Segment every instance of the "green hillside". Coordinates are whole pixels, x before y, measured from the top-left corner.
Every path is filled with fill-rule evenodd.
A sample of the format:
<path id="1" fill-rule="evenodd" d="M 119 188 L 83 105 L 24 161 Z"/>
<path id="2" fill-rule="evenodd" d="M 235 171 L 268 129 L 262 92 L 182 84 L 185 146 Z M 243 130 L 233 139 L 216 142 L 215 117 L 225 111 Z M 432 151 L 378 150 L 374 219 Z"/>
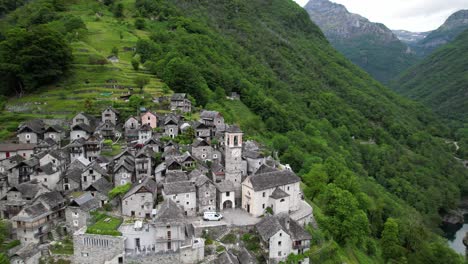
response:
<path id="1" fill-rule="evenodd" d="M 426 104 L 444 117 L 455 119 L 462 121 L 468 122 L 468 100 L 467 95 L 468 73 L 468 44 L 468 31 L 466 31 L 451 43 L 443 47 L 417 65 L 411 68 L 405 73 L 392 85 L 396 90 L 404 95 Z"/>
<path id="2" fill-rule="evenodd" d="M 153 76 L 141 95 L 139 89 L 133 89 L 134 98 L 144 96 L 143 103 L 151 108 L 158 110 L 159 106 L 148 101 L 151 96 L 171 92 L 159 80 L 164 81 L 172 90 L 191 93 L 196 105 L 222 111 L 229 122 L 237 122 L 247 132 L 246 136 L 258 139 L 303 177 L 305 198 L 317 205 L 316 218 L 321 229 L 312 231 L 314 240 L 310 257 L 314 263 L 373 263 L 394 262 L 423 263 L 463 263 L 462 257 L 447 248 L 443 239 L 439 235 L 440 213 L 457 206 L 462 194 L 466 194 L 468 173 L 453 157 L 453 150 L 441 137 L 448 137 L 448 130 L 425 108 L 399 96 L 374 80 L 332 48 L 317 26 L 311 22 L 306 12 L 291 0 L 237 0 L 233 1 L 199 0 L 140 0 L 110 1 L 78 0 L 62 2 L 64 8 L 56 9 L 58 0 L 38 0 L 11 13 L 3 20 L 1 30 L 4 44 L 12 40 L 6 31 L 15 27 L 59 29 L 69 15 L 80 16 L 85 23 L 87 31 L 60 32 L 73 49 L 73 62 L 67 72 L 43 85 L 26 87 L 29 91 L 21 99 L 11 98 L 6 101 L 1 124 L 5 135 L 12 132 L 20 119 L 44 116 L 64 116 L 80 110 L 100 107 L 109 104 L 128 113 L 134 112 L 138 104 L 117 99 L 130 89 L 102 88 L 108 80 L 118 80 L 119 84 L 133 86 L 135 75 Z M 115 64 L 96 65 L 92 63 L 110 55 L 117 46 L 120 62 Z M 44 11 L 39 16 L 28 8 L 52 5 L 53 16 Z M 0 70 L 12 70 L 7 66 L 17 62 L 6 56 L 0 58 Z M 241 101 L 226 100 L 225 96 L 234 90 L 241 95 Z M 132 60 L 143 65 L 139 71 L 132 70 Z M 137 52 L 125 52 L 124 48 L 134 46 Z M 16 75 L 18 81 L 32 76 Z M 18 88 L 15 83 L 6 83 L 14 88 Z M 29 20 L 24 25 L 20 20 Z"/>

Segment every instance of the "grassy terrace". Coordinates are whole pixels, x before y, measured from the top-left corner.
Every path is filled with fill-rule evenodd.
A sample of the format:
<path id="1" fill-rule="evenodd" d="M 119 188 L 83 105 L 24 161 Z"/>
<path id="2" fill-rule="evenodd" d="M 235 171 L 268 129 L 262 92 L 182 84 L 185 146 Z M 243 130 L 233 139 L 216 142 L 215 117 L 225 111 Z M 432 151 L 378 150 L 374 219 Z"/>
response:
<path id="1" fill-rule="evenodd" d="M 122 234 L 118 230 L 122 222 L 122 218 L 119 218 L 107 215 L 103 213 L 98 212 L 94 212 L 93 215 L 94 224 L 88 226 L 86 233 L 91 234 L 106 235 L 117 236 L 121 236 Z"/>

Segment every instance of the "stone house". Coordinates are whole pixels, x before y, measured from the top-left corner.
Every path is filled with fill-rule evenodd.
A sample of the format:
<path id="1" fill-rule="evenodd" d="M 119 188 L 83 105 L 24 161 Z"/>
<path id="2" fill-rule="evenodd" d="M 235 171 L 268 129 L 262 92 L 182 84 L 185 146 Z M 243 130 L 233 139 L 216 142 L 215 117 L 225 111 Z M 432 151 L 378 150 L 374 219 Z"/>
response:
<path id="1" fill-rule="evenodd" d="M 89 187 L 90 185 L 98 180 L 103 177 L 107 177 L 108 175 L 106 171 L 101 167 L 99 165 L 97 162 L 91 162 L 86 168 L 81 175 L 81 180 L 82 188 L 85 189 Z"/>
<path id="2" fill-rule="evenodd" d="M 31 180 L 31 173 L 32 175 L 38 166 L 39 168 L 39 161 L 37 158 L 33 157 L 32 158 L 22 161 L 9 168 L 6 172 L 10 186 L 14 186 Z"/>
<path id="3" fill-rule="evenodd" d="M 53 170 L 64 171 L 65 171 L 66 168 L 69 162 L 69 155 L 66 151 L 62 150 L 53 150 L 48 152 L 41 155 L 38 155 L 40 165 L 43 166 L 47 164 L 51 164 Z"/>
<path id="4" fill-rule="evenodd" d="M 86 158 L 90 161 L 94 161 L 100 154 L 101 152 L 104 139 L 100 137 L 92 135 L 84 142 L 85 158 Z"/>
<path id="5" fill-rule="evenodd" d="M 86 167 L 84 165 L 83 168 L 68 168 L 62 175 L 62 176 L 58 182 L 57 185 L 58 190 L 65 192 L 77 191 L 82 189 L 81 186 L 81 176 L 84 171 Z"/>
<path id="6" fill-rule="evenodd" d="M 183 113 L 186 113 L 191 112 L 191 102 L 188 98 L 187 94 L 183 93 L 174 93 L 171 98 L 171 100 L 170 107 L 171 111 L 179 111 Z"/>
<path id="7" fill-rule="evenodd" d="M 179 132 L 179 128 L 178 123 L 179 119 L 174 115 L 170 114 L 166 116 L 164 123 L 164 135 L 170 137 L 170 138 L 174 138 L 178 136 Z"/>
<path id="8" fill-rule="evenodd" d="M 170 251 L 176 251 L 180 249 L 186 239 L 186 220 L 184 212 L 172 199 L 165 199 L 161 206 L 157 209 L 157 213 L 155 218 L 156 236 L 156 247 L 157 251 L 161 251 L 165 252 Z"/>
<path id="9" fill-rule="evenodd" d="M 6 195 L 1 198 L 0 203 L 1 212 L 0 215 L 2 219 L 8 219 L 12 217 L 17 215 L 25 206 L 30 204 L 39 196 L 44 193 L 52 191 L 45 186 L 41 184 L 37 183 L 26 182 L 10 188 L 6 193 Z"/>
<path id="10" fill-rule="evenodd" d="M 111 123 L 115 125 L 117 124 L 118 120 L 119 111 L 110 106 L 103 110 L 101 114 L 101 119 L 103 123 Z"/>
<path id="11" fill-rule="evenodd" d="M 207 160 L 211 161 L 213 156 L 213 149 L 209 143 L 204 139 L 197 138 L 192 144 L 191 147 L 191 153 L 195 158 L 203 161 L 207 161 Z"/>
<path id="12" fill-rule="evenodd" d="M 138 129 L 139 127 L 139 123 L 138 119 L 132 116 L 125 121 L 124 126 L 125 131 L 127 130 L 131 130 Z"/>
<path id="13" fill-rule="evenodd" d="M 219 112 L 215 111 L 211 111 L 203 110 L 200 114 L 200 122 L 205 124 L 206 126 L 211 127 L 215 127 L 217 131 L 221 132 L 226 130 L 225 129 L 226 125 L 225 124 L 224 117 Z"/>
<path id="14" fill-rule="evenodd" d="M 35 144 L 29 144 L 23 143 L 19 144 L 5 143 L 4 144 L 0 144 L 0 160 L 4 160 L 14 156 L 17 155 L 22 157 L 26 159 L 29 159 L 34 154 L 34 150 L 36 146 Z"/>
<path id="15" fill-rule="evenodd" d="M 267 207 L 275 207 L 279 212 L 273 210 L 274 214 L 284 211 L 286 207 L 290 211 L 298 210 L 301 199 L 300 178 L 290 170 L 282 170 L 282 171 L 268 172 L 249 176 L 242 182 L 242 208 L 251 214 L 257 217 L 263 215 Z"/>
<path id="16" fill-rule="evenodd" d="M 125 237 L 119 236 L 88 234 L 86 232 L 86 227 L 83 228 L 75 232 L 73 236 L 73 244 L 74 248 L 73 263 L 88 264 L 121 264 L 125 263 Z"/>
<path id="17" fill-rule="evenodd" d="M 127 216 L 141 218 L 151 218 L 151 214 L 155 204 L 157 191 L 157 185 L 154 179 L 146 178 L 139 183 L 135 183 L 130 190 L 126 193 L 122 199 L 122 215 Z"/>
<path id="18" fill-rule="evenodd" d="M 188 216 L 192 216 L 196 215 L 197 202 L 196 197 L 196 188 L 194 183 L 189 181 L 179 182 L 167 183 L 163 184 L 162 194 L 165 200 L 170 199 L 183 208 L 184 214 Z"/>
<path id="19" fill-rule="evenodd" d="M 147 177 L 148 177 L 152 176 L 153 162 L 153 156 L 154 152 L 150 146 L 145 146 L 136 153 L 135 158 L 135 164 L 136 176 L 137 180 Z"/>
<path id="20" fill-rule="evenodd" d="M 15 228 L 17 232 L 17 237 L 23 245 L 30 244 L 36 244 L 46 242 L 48 235 L 60 219 L 64 217 L 65 200 L 59 192 L 48 192 L 39 196 L 33 204 L 24 208 L 15 216 L 11 220 L 13 224 L 13 228 Z"/>
<path id="21" fill-rule="evenodd" d="M 156 114 L 150 111 L 148 111 L 142 115 L 141 116 L 141 124 L 144 125 L 148 125 L 152 128 L 151 129 L 157 128 L 158 120 L 158 118 Z"/>
<path id="22" fill-rule="evenodd" d="M 59 149 L 59 143 L 50 138 L 45 138 L 44 140 L 40 140 L 35 149 L 35 153 L 48 152 L 52 150 L 56 150 Z"/>
<path id="23" fill-rule="evenodd" d="M 43 121 L 40 119 L 35 119 L 37 120 L 32 120 L 24 123 L 20 125 L 17 131 L 17 136 L 19 144 L 20 143 L 33 144 L 37 144 L 40 140 L 44 138 L 45 129 L 45 125 Z"/>
<path id="24" fill-rule="evenodd" d="M 112 184 L 104 178 L 100 178 L 100 179 L 91 184 L 90 186 L 83 190 L 89 192 L 90 192 L 92 196 L 99 200 L 101 204 L 101 206 L 104 206 L 109 201 L 108 194 L 113 188 Z"/>
<path id="25" fill-rule="evenodd" d="M 247 172 L 249 175 L 255 173 L 262 165 L 266 163 L 266 159 L 263 154 L 259 151 L 250 151 L 244 150 L 243 153 L 243 157 L 247 162 Z"/>
<path id="26" fill-rule="evenodd" d="M 85 138 L 81 138 L 74 140 L 68 145 L 65 147 L 67 148 L 69 153 L 70 153 L 70 159 L 72 163 L 75 159 L 86 159 L 86 154 L 84 145 L 85 141 Z"/>
<path id="27" fill-rule="evenodd" d="M 79 123 L 75 125 L 74 124 L 71 128 L 70 135 L 70 140 L 73 141 L 77 139 L 83 138 L 86 139 L 88 138 L 94 133 L 95 129 L 95 128 L 91 126 L 84 123 Z"/>
<path id="28" fill-rule="evenodd" d="M 59 126 L 55 125 L 51 125 L 53 126 L 49 126 L 45 129 L 44 138 L 45 139 L 49 138 L 53 140 L 58 143 L 60 143 L 65 137 L 65 130 Z"/>
<path id="29" fill-rule="evenodd" d="M 147 124 L 143 124 L 138 130 L 138 142 L 139 144 L 143 144 L 152 137 L 152 130 L 151 126 Z"/>
<path id="30" fill-rule="evenodd" d="M 209 127 L 203 123 L 197 122 L 195 122 L 193 126 L 193 127 L 195 131 L 195 135 L 197 138 L 208 139 L 208 140 L 210 139 L 212 135 L 212 131 L 210 127 Z"/>
<path id="31" fill-rule="evenodd" d="M 187 181 L 188 179 L 188 177 L 186 173 L 182 171 L 170 171 L 169 173 L 168 171 L 164 180 L 163 179 L 164 183 L 170 183 Z"/>
<path id="32" fill-rule="evenodd" d="M 94 134 L 97 135 L 99 135 L 106 139 L 111 139 L 118 138 L 122 136 L 122 132 L 121 131 L 117 126 L 117 125 L 110 122 L 104 122 L 106 123 L 101 123 L 100 125 L 96 127 Z"/>
<path id="33" fill-rule="evenodd" d="M 31 181 L 35 181 L 44 185 L 48 187 L 48 188 L 52 190 L 56 190 L 57 189 L 57 185 L 60 179 L 61 173 L 57 168 L 58 167 L 54 167 L 52 163 L 48 163 L 44 165 L 37 168 L 36 169 L 33 174 L 30 175 Z"/>
<path id="34" fill-rule="evenodd" d="M 218 202 L 217 208 L 220 210 L 228 209 L 236 207 L 235 186 L 232 182 L 228 180 L 225 180 L 215 184 L 217 191 L 217 204 Z"/>
<path id="35" fill-rule="evenodd" d="M 260 236 L 268 251 L 270 261 L 278 262 L 286 259 L 288 255 L 292 253 L 297 254 L 302 254 L 310 248 L 310 241 L 312 238 L 310 234 L 300 225 L 295 221 L 290 218 L 288 214 L 281 214 L 273 216 L 265 216 L 260 222 L 256 224 L 256 228 Z M 308 257 L 300 263 L 309 263 Z"/>
<path id="36" fill-rule="evenodd" d="M 85 113 L 81 112 L 74 116 L 72 120 L 72 127 L 78 124 L 85 124 L 92 127 L 93 126 L 94 126 L 98 123 L 96 119 L 96 118 Z"/>
<path id="37" fill-rule="evenodd" d="M 20 264 L 35 264 L 40 263 L 40 259 L 42 255 L 41 249 L 35 245 L 33 244 L 28 244 L 30 245 L 23 246 L 12 255 L 11 255 L 9 263 Z"/>
<path id="38" fill-rule="evenodd" d="M 91 218 L 92 217 L 90 213 L 95 210 L 101 207 L 101 204 L 99 200 L 92 196 L 90 192 L 85 192 L 85 193 L 71 200 L 69 204 L 65 210 L 65 216 L 67 228 L 69 231 L 74 232 L 86 226 Z"/>
<path id="39" fill-rule="evenodd" d="M 208 211 L 215 211 L 217 207 L 217 191 L 216 187 L 210 179 L 204 175 L 201 175 L 191 180 L 195 183 L 196 190 L 197 206 L 197 212 L 202 213 Z"/>
<path id="40" fill-rule="evenodd" d="M 114 167 L 114 186 L 124 185 L 128 183 L 132 183 L 136 181 L 135 174 L 135 164 L 134 159 L 131 158 L 127 156 L 124 156 L 119 159 Z"/>

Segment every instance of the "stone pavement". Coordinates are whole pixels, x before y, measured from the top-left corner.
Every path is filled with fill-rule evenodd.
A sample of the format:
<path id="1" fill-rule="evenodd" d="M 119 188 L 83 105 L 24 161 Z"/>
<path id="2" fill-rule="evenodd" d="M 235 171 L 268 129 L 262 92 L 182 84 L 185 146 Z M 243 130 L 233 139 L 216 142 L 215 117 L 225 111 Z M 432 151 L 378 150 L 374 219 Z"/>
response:
<path id="1" fill-rule="evenodd" d="M 226 226 L 250 226 L 254 225 L 260 221 L 261 221 L 261 218 L 256 218 L 249 214 L 245 211 L 239 208 L 233 209 L 227 209 L 220 212 L 225 217 L 219 221 L 204 221 L 201 216 L 199 217 L 189 217 L 188 220 L 193 224 L 195 228 L 205 227 Z"/>

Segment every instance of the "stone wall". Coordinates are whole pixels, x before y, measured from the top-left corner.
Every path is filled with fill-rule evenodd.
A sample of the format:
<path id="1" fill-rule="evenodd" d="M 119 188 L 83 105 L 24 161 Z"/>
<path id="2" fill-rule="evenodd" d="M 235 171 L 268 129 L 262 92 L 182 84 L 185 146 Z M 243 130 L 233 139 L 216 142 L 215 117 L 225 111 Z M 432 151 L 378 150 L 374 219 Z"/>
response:
<path id="1" fill-rule="evenodd" d="M 124 248 L 125 238 L 120 236 L 97 235 L 85 233 L 86 228 L 82 228 L 74 234 L 73 238 L 74 248 L 74 263 L 87 264 L 117 264 L 121 261 L 124 261 Z"/>

